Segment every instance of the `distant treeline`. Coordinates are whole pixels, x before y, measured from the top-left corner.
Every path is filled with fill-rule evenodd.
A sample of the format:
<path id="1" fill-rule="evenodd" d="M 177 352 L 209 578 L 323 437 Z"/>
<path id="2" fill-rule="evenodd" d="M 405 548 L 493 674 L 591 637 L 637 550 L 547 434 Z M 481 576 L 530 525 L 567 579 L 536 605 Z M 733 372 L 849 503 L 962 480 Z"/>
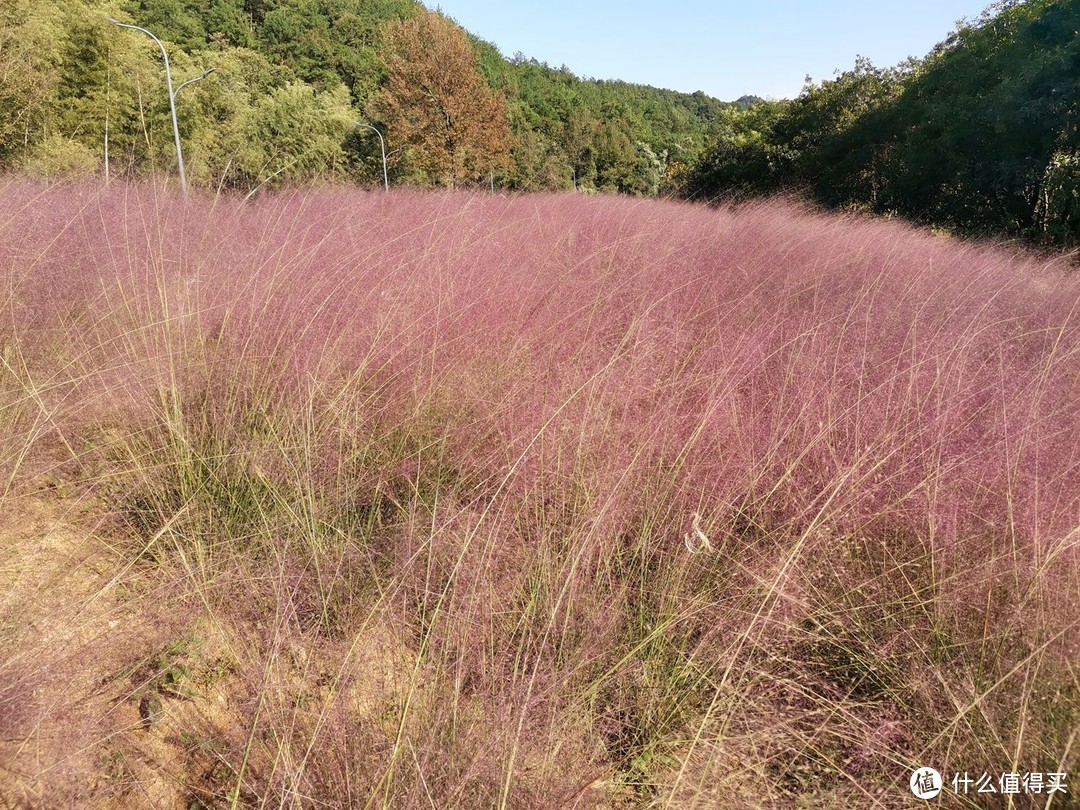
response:
<path id="1" fill-rule="evenodd" d="M 962 26 L 925 58 L 882 70 L 860 58 L 853 69 L 818 85 L 808 85 L 795 101 L 763 106 L 738 120 L 744 127 L 732 137 L 721 138 L 694 168 L 686 188 L 691 195 L 715 198 L 789 190 L 806 193 L 827 205 L 852 206 L 979 234 L 1010 234 L 1058 244 L 1076 243 L 1080 238 L 1080 4 L 1076 0 L 1032 0 L 998 3 L 972 23 Z"/>
<path id="2" fill-rule="evenodd" d="M 926 57 L 883 70 L 860 58 L 852 70 L 807 88 L 792 101 L 765 101 L 748 95 L 734 102 L 614 81 L 595 81 L 517 54 L 511 59 L 415 0 L 7 0 L 0 8 L 0 167 L 47 175 L 105 173 L 135 177 L 175 169 L 175 156 L 160 52 L 149 37 L 111 25 L 105 16 L 147 27 L 167 43 L 176 87 L 212 68 L 215 72 L 181 90 L 176 102 L 190 180 L 201 187 L 250 190 L 318 179 L 381 184 L 383 168 L 379 139 L 366 123 L 385 135 L 390 182 L 432 186 L 488 185 L 515 190 L 571 189 L 714 199 L 787 191 L 806 194 L 825 204 L 863 208 L 972 232 L 1007 233 L 1063 244 L 1080 239 L 1080 133 L 1080 0 L 1034 0 L 1000 3 L 954 33 Z"/>
<path id="3" fill-rule="evenodd" d="M 369 122 L 385 134 L 392 182 L 431 185 L 488 184 L 522 190 L 573 188 L 649 195 L 676 191 L 724 127 L 755 99 L 725 104 L 701 93 L 684 94 L 625 83 L 580 80 L 568 70 L 521 58 L 505 59 L 495 49 L 414 0 L 10 0 L 0 7 L 0 165 L 46 174 L 102 171 L 106 145 L 113 174 L 139 175 L 172 167 L 175 160 L 160 52 L 148 37 L 110 25 L 104 15 L 148 28 L 168 44 L 176 85 L 213 67 L 216 72 L 179 93 L 177 104 L 189 173 L 194 184 L 245 189 L 332 176 L 373 183 L 383 180 L 378 137 L 353 121 Z"/>

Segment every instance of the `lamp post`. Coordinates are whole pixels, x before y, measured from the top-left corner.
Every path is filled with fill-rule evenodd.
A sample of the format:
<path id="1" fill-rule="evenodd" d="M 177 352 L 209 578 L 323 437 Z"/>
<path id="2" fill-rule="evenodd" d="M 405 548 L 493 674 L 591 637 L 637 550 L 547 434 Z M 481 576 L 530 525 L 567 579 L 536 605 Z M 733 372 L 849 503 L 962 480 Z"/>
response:
<path id="1" fill-rule="evenodd" d="M 104 17 L 108 22 L 119 27 L 139 31 L 150 37 L 159 47 L 163 55 L 174 137 L 182 193 L 186 197 L 188 193 L 188 188 L 182 150 L 175 104 L 176 93 L 172 85 L 170 64 L 167 52 L 161 40 L 147 29 L 137 26 L 120 22 L 110 17 Z M 206 77 L 210 71 L 206 71 L 200 78 L 184 83 L 181 87 Z"/>
<path id="2" fill-rule="evenodd" d="M 384 138 L 381 132 L 377 128 L 370 124 L 359 121 L 354 121 L 355 126 L 364 127 L 370 129 L 378 135 L 380 143 L 382 158 L 382 164 L 384 180 L 384 191 L 388 193 L 389 189 L 387 163 L 387 156 Z"/>

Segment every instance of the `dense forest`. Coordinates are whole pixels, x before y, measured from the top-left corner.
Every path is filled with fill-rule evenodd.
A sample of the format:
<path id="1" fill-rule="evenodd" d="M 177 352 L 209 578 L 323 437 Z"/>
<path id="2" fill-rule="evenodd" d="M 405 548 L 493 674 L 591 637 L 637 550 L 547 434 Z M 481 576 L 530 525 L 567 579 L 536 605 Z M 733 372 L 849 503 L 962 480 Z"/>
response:
<path id="1" fill-rule="evenodd" d="M 797 99 L 778 101 L 747 96 L 731 102 L 615 81 L 598 81 L 516 54 L 511 58 L 415 0 L 9 0 L 0 9 L 0 167 L 46 176 L 92 174 L 139 177 L 176 167 L 161 52 L 147 36 L 109 24 L 107 17 L 147 27 L 165 41 L 169 51 L 189 178 L 195 185 L 244 191 L 318 179 L 337 179 L 374 185 L 384 180 L 380 134 L 384 135 L 390 181 L 399 184 L 532 190 L 572 189 L 717 200 L 784 191 L 807 195 L 824 204 L 898 215 L 967 232 L 1019 235 L 1053 243 L 1073 243 L 1080 235 L 1080 36 L 1080 3 L 1076 0 L 1004 0 L 958 28 L 926 57 L 883 69 L 860 57 L 852 69 L 804 89 Z"/>
<path id="2" fill-rule="evenodd" d="M 1080 3 L 1075 0 L 1015 0 L 992 5 L 977 21 L 961 26 L 925 58 L 882 70 L 860 58 L 854 68 L 818 85 L 809 84 L 796 100 L 758 108 L 735 137 L 718 140 L 688 180 L 690 193 L 711 198 L 790 190 L 808 193 L 822 203 L 898 215 L 975 234 L 1002 233 L 1057 243 L 1076 242 L 1080 234 Z"/>
<path id="3" fill-rule="evenodd" d="M 40 174 L 99 172 L 107 150 L 112 171 L 136 176 L 173 165 L 172 133 L 159 49 L 148 37 L 110 25 L 105 15 L 148 28 L 167 43 L 176 86 L 211 69 L 214 73 L 178 93 L 177 104 L 189 173 L 195 184 L 249 189 L 315 178 L 342 177 L 372 184 L 382 179 L 378 137 L 354 121 L 370 123 L 384 133 L 394 182 L 433 185 L 489 184 L 523 190 L 574 188 L 650 195 L 674 191 L 730 117 L 752 100 L 727 105 L 701 93 L 685 94 L 618 82 L 582 80 L 569 71 L 519 56 L 511 60 L 414 0 L 21 0 L 13 0 L 0 13 L 0 163 Z"/>

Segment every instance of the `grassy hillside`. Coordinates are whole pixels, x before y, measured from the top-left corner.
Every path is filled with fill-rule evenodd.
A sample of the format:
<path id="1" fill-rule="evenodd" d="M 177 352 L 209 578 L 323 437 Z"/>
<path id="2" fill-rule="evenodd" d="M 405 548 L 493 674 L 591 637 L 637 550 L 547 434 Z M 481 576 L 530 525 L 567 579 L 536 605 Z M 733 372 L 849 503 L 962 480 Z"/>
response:
<path id="1" fill-rule="evenodd" d="M 911 768 L 931 764 L 942 772 L 1077 771 L 1080 619 L 1077 515 L 1080 508 L 1080 280 L 1056 263 L 930 236 L 903 225 L 813 214 L 775 201 L 730 211 L 620 198 L 347 192 L 285 193 L 244 205 L 227 198 L 182 202 L 146 186 L 46 185 L 7 178 L 0 185 L 0 804 L 40 806 L 291 807 L 908 807 Z"/>

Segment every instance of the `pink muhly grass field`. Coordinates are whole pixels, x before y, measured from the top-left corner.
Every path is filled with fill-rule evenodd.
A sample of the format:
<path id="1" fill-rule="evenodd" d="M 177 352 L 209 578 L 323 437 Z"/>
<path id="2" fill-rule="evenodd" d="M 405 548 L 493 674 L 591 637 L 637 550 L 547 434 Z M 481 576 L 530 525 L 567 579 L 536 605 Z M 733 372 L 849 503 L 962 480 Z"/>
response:
<path id="1" fill-rule="evenodd" d="M 928 764 L 943 772 L 1075 771 L 1080 723 L 1080 279 L 1065 261 L 937 237 L 900 223 L 815 213 L 779 200 L 731 210 L 624 198 L 310 191 L 240 200 L 163 196 L 147 186 L 46 185 L 0 179 L 0 407 L 0 483 L 5 501 L 32 498 L 61 479 L 101 531 L 111 530 L 190 627 L 211 620 L 231 637 L 230 714 L 213 725 L 220 767 L 209 777 L 193 766 L 182 790 L 191 801 L 352 807 L 763 806 L 907 807 L 910 770 Z M 132 755 L 105 717 L 87 750 Z M 56 782 L 35 796 L 70 798 L 72 787 Z M 124 796 L 130 783 L 104 781 L 102 797 Z M 0 688 L 0 713 L 21 694 Z"/>

